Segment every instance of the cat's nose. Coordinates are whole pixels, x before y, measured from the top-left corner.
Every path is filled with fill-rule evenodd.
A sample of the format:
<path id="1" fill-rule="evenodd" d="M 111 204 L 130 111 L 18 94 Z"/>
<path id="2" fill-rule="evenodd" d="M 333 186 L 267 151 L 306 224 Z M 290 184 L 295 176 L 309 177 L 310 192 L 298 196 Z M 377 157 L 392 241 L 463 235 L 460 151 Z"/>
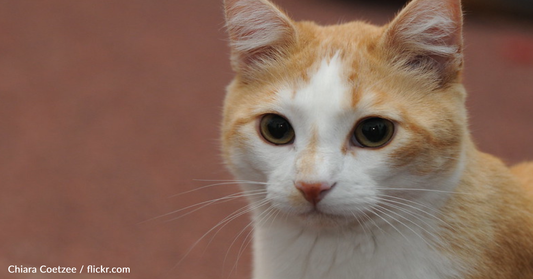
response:
<path id="1" fill-rule="evenodd" d="M 295 186 L 302 194 L 306 200 L 315 205 L 322 200 L 327 193 L 335 184 L 328 183 L 324 182 L 306 182 L 296 181 Z"/>

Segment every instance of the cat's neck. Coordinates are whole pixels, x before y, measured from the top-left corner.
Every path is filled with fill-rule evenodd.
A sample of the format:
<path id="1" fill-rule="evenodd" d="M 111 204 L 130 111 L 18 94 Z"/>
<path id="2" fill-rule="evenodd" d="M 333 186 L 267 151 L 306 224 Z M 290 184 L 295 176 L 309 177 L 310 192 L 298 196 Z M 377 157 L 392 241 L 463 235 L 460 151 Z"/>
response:
<path id="1" fill-rule="evenodd" d="M 450 259 L 439 252 L 439 245 L 435 240 L 435 231 L 436 223 L 420 222 L 416 226 L 412 223 L 375 226 L 369 225 L 351 229 L 333 230 L 299 226 L 283 218 L 277 218 L 271 222 L 267 221 L 258 224 L 255 228 L 255 262 L 254 279 L 279 278 L 304 278 L 308 279 L 339 278 L 364 278 L 368 279 L 389 278 L 451 278 L 458 275 L 458 271 L 453 269 Z M 420 268 L 428 265 L 434 267 L 431 271 Z"/>

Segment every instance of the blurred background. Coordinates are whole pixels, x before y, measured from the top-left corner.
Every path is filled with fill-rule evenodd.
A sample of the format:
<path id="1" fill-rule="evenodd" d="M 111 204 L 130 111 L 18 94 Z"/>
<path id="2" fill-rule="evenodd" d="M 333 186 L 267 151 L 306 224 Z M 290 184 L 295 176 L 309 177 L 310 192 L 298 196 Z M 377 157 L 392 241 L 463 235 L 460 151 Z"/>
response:
<path id="1" fill-rule="evenodd" d="M 8 274 L 8 266 L 84 266 L 130 267 L 130 274 L 120 274 L 119 278 L 249 278 L 250 255 L 248 241 L 248 216 L 237 218 L 225 226 L 217 226 L 223 219 L 246 204 L 238 200 L 217 205 L 204 203 L 236 192 L 234 184 L 200 188 L 215 183 L 209 180 L 231 179 L 220 162 L 218 133 L 224 89 L 234 75 L 229 67 L 227 42 L 223 25 L 222 0 L 164 0 L 152 1 L 130 0 L 6 0 L 0 2 L 0 228 L 0 278 L 57 278 Z M 466 57 L 465 83 L 469 93 L 468 103 L 472 131 L 480 149 L 501 157 L 510 164 L 533 158 L 533 14 L 532 0 L 472 0 L 466 3 L 465 41 Z M 360 19 L 383 25 L 404 5 L 404 1 L 276 0 L 296 20 L 310 19 L 326 25 Z M 188 211 L 172 212 L 196 204 L 198 210 L 182 217 Z M 74 276 L 68 278 L 118 278 L 110 276 Z"/>

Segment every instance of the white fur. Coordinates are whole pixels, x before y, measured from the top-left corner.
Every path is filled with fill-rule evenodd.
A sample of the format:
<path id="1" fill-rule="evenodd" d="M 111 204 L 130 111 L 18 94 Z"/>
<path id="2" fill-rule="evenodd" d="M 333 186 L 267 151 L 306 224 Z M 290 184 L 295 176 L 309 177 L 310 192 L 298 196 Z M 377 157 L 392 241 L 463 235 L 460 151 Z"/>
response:
<path id="1" fill-rule="evenodd" d="M 286 117 L 295 129 L 296 139 L 292 145 L 278 146 L 271 145 L 260 139 L 253 122 L 245 126 L 240 133 L 248 135 L 247 144 L 235 146 L 231 160 L 235 166 L 237 178 L 266 182 L 267 196 L 251 198 L 252 207 L 264 201 L 266 205 L 254 209 L 254 279 L 342 279 L 347 278 L 382 279 L 422 279 L 457 278 L 460 271 L 453 267 L 452 260 L 435 248 L 442 244 L 439 238 L 439 220 L 436 216 L 447 195 L 442 192 L 410 192 L 408 205 L 396 203 L 397 211 L 376 207 L 383 194 L 394 195 L 389 188 L 419 188 L 452 191 L 462 167 L 449 177 L 415 176 L 401 169 L 390 166 L 387 159 L 397 144 L 408 141 L 409 135 L 399 127 L 394 139 L 387 147 L 379 149 L 366 149 L 349 146 L 349 136 L 356 122 L 364 117 L 384 113 L 373 109 L 373 94 L 370 88 L 365 91 L 363 99 L 355 109 L 348 106 L 351 90 L 344 74 L 344 65 L 339 56 L 321 59 L 318 69 L 307 84 L 294 88 L 287 84 L 278 91 L 276 102 L 258 109 L 257 113 L 274 111 Z M 294 182 L 300 180 L 318 182 L 337 183 L 317 206 L 322 215 L 313 213 L 313 206 L 305 200 L 295 187 Z M 312 171 L 303 171 L 299 167 L 303 161 L 312 162 Z M 312 135 L 317 135 L 316 152 L 310 152 Z M 243 185 L 244 189 L 249 191 L 265 188 L 257 185 Z M 399 121 L 398 114 L 391 110 L 386 117 Z M 342 149 L 348 145 L 351 152 L 344 154 Z"/>
<path id="2" fill-rule="evenodd" d="M 254 279 L 267 279 L 280 278 L 295 279 L 299 278 L 312 279 L 344 279 L 353 278 L 376 279 L 420 279 L 457 278 L 456 270 L 452 269 L 450 260 L 429 247 L 417 236 L 405 228 L 398 228 L 403 235 L 387 228 L 383 231 L 375 230 L 364 232 L 359 230 L 349 231 L 316 231 L 309 227 L 296 226 L 290 222 L 284 222 L 283 217 L 275 222 L 266 222 L 261 226 L 256 228 L 254 235 L 255 261 Z"/>

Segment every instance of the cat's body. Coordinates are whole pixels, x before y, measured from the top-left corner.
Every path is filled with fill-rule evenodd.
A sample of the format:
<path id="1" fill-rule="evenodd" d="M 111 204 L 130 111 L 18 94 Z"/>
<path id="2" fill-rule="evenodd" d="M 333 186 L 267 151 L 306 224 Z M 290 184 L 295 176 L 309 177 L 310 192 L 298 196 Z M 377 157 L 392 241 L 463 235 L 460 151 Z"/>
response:
<path id="1" fill-rule="evenodd" d="M 466 94 L 461 82 L 462 58 L 461 15 L 459 0 L 415 0 L 389 25 L 378 27 L 359 22 L 323 27 L 310 22 L 294 22 L 266 0 L 226 0 L 227 25 L 232 44 L 232 65 L 238 75 L 229 87 L 225 104 L 222 139 L 225 160 L 249 197 L 254 225 L 254 279 L 337 279 L 358 278 L 373 279 L 404 278 L 408 279 L 457 278 L 471 279 L 492 278 L 504 279 L 533 278 L 533 164 L 522 164 L 510 170 L 497 159 L 477 151 L 469 135 L 464 101 Z"/>

